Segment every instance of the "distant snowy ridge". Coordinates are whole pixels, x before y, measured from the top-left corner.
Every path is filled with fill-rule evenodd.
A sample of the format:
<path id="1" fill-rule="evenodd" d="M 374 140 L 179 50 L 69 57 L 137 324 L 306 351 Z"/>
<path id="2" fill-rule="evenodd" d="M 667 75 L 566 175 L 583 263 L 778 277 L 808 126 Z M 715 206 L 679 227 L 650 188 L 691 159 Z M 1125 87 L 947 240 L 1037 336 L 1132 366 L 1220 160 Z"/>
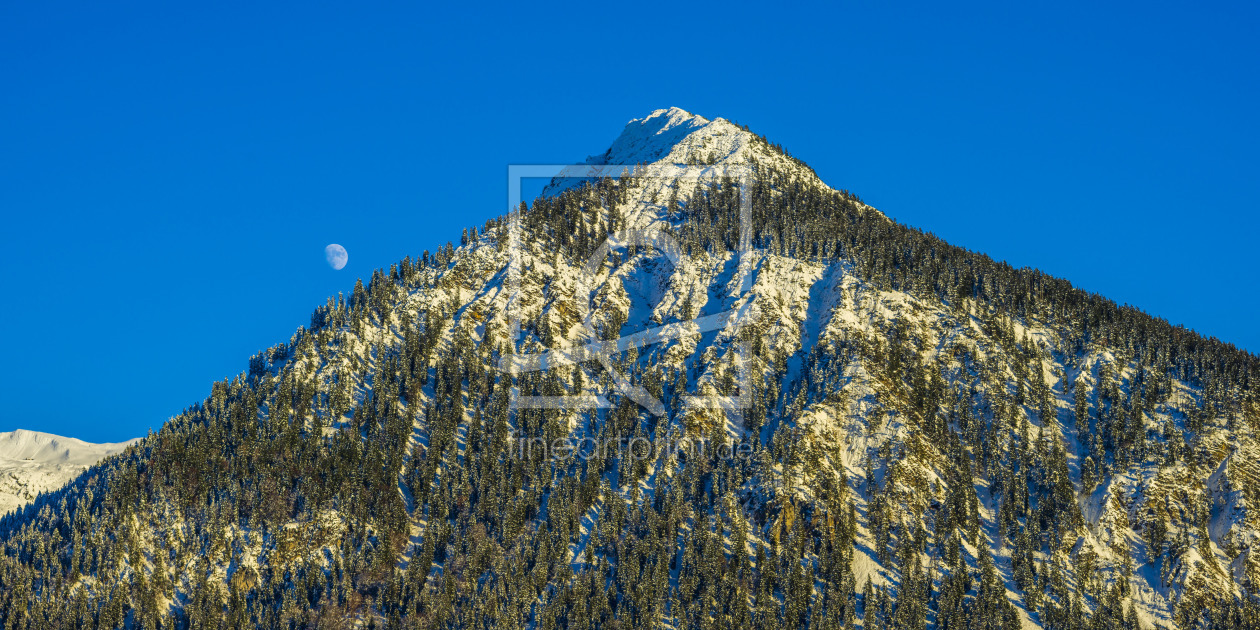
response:
<path id="1" fill-rule="evenodd" d="M 116 443 L 90 443 L 78 439 L 22 429 L 9 432 L 0 432 L 0 514 L 8 513 L 25 505 L 41 493 L 59 488 L 104 458 L 123 451 L 139 439 Z"/>

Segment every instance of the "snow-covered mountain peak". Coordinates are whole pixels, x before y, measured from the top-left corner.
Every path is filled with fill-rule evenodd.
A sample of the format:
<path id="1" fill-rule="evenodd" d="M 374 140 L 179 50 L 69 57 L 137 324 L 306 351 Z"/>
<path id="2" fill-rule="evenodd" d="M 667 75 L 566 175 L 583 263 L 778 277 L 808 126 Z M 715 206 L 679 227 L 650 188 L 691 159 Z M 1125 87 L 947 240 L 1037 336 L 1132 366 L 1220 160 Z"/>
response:
<path id="1" fill-rule="evenodd" d="M 603 155 L 588 158 L 588 164 L 648 164 L 663 161 L 675 153 L 675 148 L 683 143 L 690 136 L 699 132 L 703 135 L 705 130 L 716 122 L 675 107 L 654 111 L 646 117 L 634 119 L 628 122 L 620 135 Z M 718 118 L 723 123 L 727 122 Z"/>
<path id="2" fill-rule="evenodd" d="M 711 120 L 676 107 L 654 111 L 644 117 L 631 120 L 604 154 L 588 158 L 587 163 L 596 165 L 621 164 L 691 165 L 702 164 L 744 164 L 754 160 L 749 149 L 757 144 L 757 137 L 722 118 Z"/>
<path id="3" fill-rule="evenodd" d="M 676 127 L 688 127 L 694 129 L 709 124 L 710 120 L 677 107 L 670 107 L 666 109 L 657 109 L 644 118 L 634 119 L 627 124 L 628 129 L 632 124 L 637 123 L 641 128 L 656 129 L 655 133 L 660 133 Z"/>
<path id="4" fill-rule="evenodd" d="M 631 120 L 603 154 L 586 158 L 586 163 L 592 165 L 637 165 L 690 167 L 717 166 L 766 166 L 800 179 L 805 184 L 827 186 L 810 167 L 773 146 L 764 138 L 723 118 L 709 119 L 676 107 L 654 111 L 644 117 Z"/>
<path id="5" fill-rule="evenodd" d="M 630 120 L 603 154 L 589 156 L 584 164 L 565 167 L 541 193 L 549 198 L 597 177 L 614 177 L 627 170 L 646 177 L 632 186 L 630 195 L 620 210 L 628 227 L 643 228 L 658 222 L 668 222 L 663 201 L 680 190 L 690 192 L 700 180 L 721 176 L 738 177 L 739 173 L 723 167 L 750 167 L 762 172 L 773 171 L 804 185 L 830 189 L 810 167 L 746 128 L 719 117 L 710 119 L 676 107 L 651 111 L 647 116 Z"/>

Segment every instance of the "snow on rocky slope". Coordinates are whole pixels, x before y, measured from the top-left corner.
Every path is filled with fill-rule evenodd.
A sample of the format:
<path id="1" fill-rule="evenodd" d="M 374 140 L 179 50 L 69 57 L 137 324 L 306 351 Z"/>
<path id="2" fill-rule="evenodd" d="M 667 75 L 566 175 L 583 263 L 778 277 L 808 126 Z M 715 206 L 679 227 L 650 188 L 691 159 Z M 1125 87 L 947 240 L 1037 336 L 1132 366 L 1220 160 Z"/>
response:
<path id="1" fill-rule="evenodd" d="M 854 272 L 849 261 L 830 263 L 757 253 L 751 287 L 742 291 L 732 283 L 731 260 L 699 253 L 676 268 L 651 262 L 658 254 L 642 251 L 587 285 L 602 303 L 602 317 L 624 323 L 623 335 L 656 324 L 722 311 L 755 301 L 760 309 L 758 333 L 766 348 L 753 370 L 769 376 L 771 364 L 785 363 L 784 392 L 802 391 L 783 412 L 797 423 L 803 438 L 799 446 L 815 467 L 788 475 L 777 493 L 810 498 L 811 478 L 843 471 L 852 484 L 860 514 L 867 514 L 871 482 L 883 483 L 894 470 L 901 481 L 884 491 L 906 510 L 897 518 L 906 529 L 933 504 L 944 501 L 951 482 L 943 478 L 944 445 L 927 444 L 907 410 L 907 393 L 884 366 L 859 357 L 850 362 L 838 389 L 815 398 L 799 388 L 799 370 L 814 346 L 851 347 L 907 335 L 923 362 L 944 367 L 952 394 L 975 402 L 974 414 L 991 417 L 993 400 L 1008 406 L 1012 427 L 1023 423 L 1034 443 L 1062 446 L 1085 520 L 1073 541 L 1031 555 L 1039 570 L 1069 583 L 1075 592 L 1113 592 L 1145 627 L 1174 628 L 1178 603 L 1211 594 L 1235 594 L 1257 574 L 1250 550 L 1258 535 L 1241 484 L 1254 483 L 1255 455 L 1247 432 L 1228 430 L 1225 416 L 1207 417 L 1202 458 L 1188 466 L 1160 466 L 1157 455 L 1112 471 L 1093 492 L 1080 479 L 1088 435 L 1073 427 L 1072 406 L 1076 391 L 1096 392 L 1101 368 L 1109 374 L 1107 386 L 1123 399 L 1142 389 L 1139 361 L 1131 350 L 1093 342 L 1078 351 L 1067 344 L 1072 333 L 1061 323 L 979 309 L 964 299 L 952 305 L 906 291 L 879 289 Z M 827 187 L 810 168 L 769 146 L 765 140 L 720 118 L 711 120 L 671 107 L 631 121 L 604 154 L 587 159 L 591 165 L 630 164 L 692 166 L 769 165 L 807 186 Z M 412 307 L 448 300 L 464 305 L 451 321 L 451 331 L 467 330 L 477 342 L 508 345 L 505 292 L 494 284 L 506 257 L 490 236 L 460 249 L 446 277 L 473 290 L 420 292 L 411 296 Z M 524 239 L 521 319 L 545 322 L 561 345 L 589 342 L 568 304 L 579 288 L 580 261 L 568 261 Z M 682 338 L 641 350 L 639 362 L 695 373 L 699 389 L 716 384 L 738 359 L 731 351 L 735 330 L 723 330 L 711 338 Z M 982 555 L 992 557 L 1027 628 L 1044 625 L 1015 584 L 1012 551 L 995 521 L 1001 502 L 978 476 L 979 516 L 985 536 L 966 547 L 973 569 Z M 631 182 L 629 198 L 615 209 L 629 227 L 681 226 L 663 202 L 673 191 L 685 196 L 696 184 L 674 180 Z M 1142 411 L 1148 434 L 1180 435 L 1202 395 L 1188 382 L 1173 377 L 1167 387 L 1175 394 Z M 897 585 L 898 571 L 865 552 L 853 560 L 857 581 Z M 1201 542 L 1170 543 L 1163 561 L 1148 546 L 1144 530 L 1158 512 L 1170 539 Z M 1032 400 L 1012 403 L 1013 393 L 1046 387 L 1052 418 Z M 861 549 L 878 548 L 870 525 L 863 516 L 857 531 Z M 745 438 L 746 428 L 727 423 L 731 439 Z M 768 504 L 783 504 L 785 498 L 760 490 Z M 553 195 L 571 186 L 559 180 L 547 192 Z M 697 417 L 683 413 L 676 422 L 685 426 Z M 489 316 L 485 326 L 464 319 Z M 599 381 L 598 371 L 589 372 L 586 383 Z M 1085 404 L 1096 415 L 1097 400 Z M 1085 597 L 1087 608 L 1102 605 Z M 569 426 L 581 427 L 576 413 Z M 1205 530 L 1196 519 L 1210 519 Z"/>
<path id="2" fill-rule="evenodd" d="M 0 433 L 0 514 L 8 513 L 25 505 L 41 493 L 59 488 L 104 458 L 122 451 L 139 440 L 116 443 L 90 443 L 78 439 L 22 429 Z"/>

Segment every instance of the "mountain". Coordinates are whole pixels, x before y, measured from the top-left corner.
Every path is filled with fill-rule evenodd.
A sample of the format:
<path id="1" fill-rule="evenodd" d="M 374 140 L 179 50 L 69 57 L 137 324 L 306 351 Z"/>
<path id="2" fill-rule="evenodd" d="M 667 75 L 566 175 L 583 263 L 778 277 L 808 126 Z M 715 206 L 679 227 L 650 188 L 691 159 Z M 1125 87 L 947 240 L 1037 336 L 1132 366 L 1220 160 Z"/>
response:
<path id="1" fill-rule="evenodd" d="M 1260 358 L 1038 272 L 1010 267 L 889 219 L 847 191 L 830 189 L 806 164 L 743 127 L 670 108 L 630 122 L 611 146 L 519 211 L 464 231 L 461 241 L 403 260 L 316 309 L 309 323 L 148 437 L 0 522 L 0 618 L 6 627 L 745 628 L 1259 628 L 1256 544 Z"/>
<path id="2" fill-rule="evenodd" d="M 28 503 L 40 493 L 57 489 L 106 457 L 120 452 L 138 440 L 121 443 L 96 444 L 50 434 L 20 429 L 12 432 L 0 432 L 0 514 L 7 513 Z"/>

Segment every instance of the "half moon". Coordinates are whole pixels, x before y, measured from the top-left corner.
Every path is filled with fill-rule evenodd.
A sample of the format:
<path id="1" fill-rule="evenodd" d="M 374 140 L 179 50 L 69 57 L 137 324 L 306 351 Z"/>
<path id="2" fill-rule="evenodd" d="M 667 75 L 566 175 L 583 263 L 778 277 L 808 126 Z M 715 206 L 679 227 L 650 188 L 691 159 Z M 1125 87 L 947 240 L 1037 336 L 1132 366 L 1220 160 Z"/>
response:
<path id="1" fill-rule="evenodd" d="M 345 248 L 338 244 L 333 243 L 326 246 L 325 251 L 326 259 L 329 265 L 335 270 L 340 270 L 345 267 L 348 261 L 348 254 Z"/>

